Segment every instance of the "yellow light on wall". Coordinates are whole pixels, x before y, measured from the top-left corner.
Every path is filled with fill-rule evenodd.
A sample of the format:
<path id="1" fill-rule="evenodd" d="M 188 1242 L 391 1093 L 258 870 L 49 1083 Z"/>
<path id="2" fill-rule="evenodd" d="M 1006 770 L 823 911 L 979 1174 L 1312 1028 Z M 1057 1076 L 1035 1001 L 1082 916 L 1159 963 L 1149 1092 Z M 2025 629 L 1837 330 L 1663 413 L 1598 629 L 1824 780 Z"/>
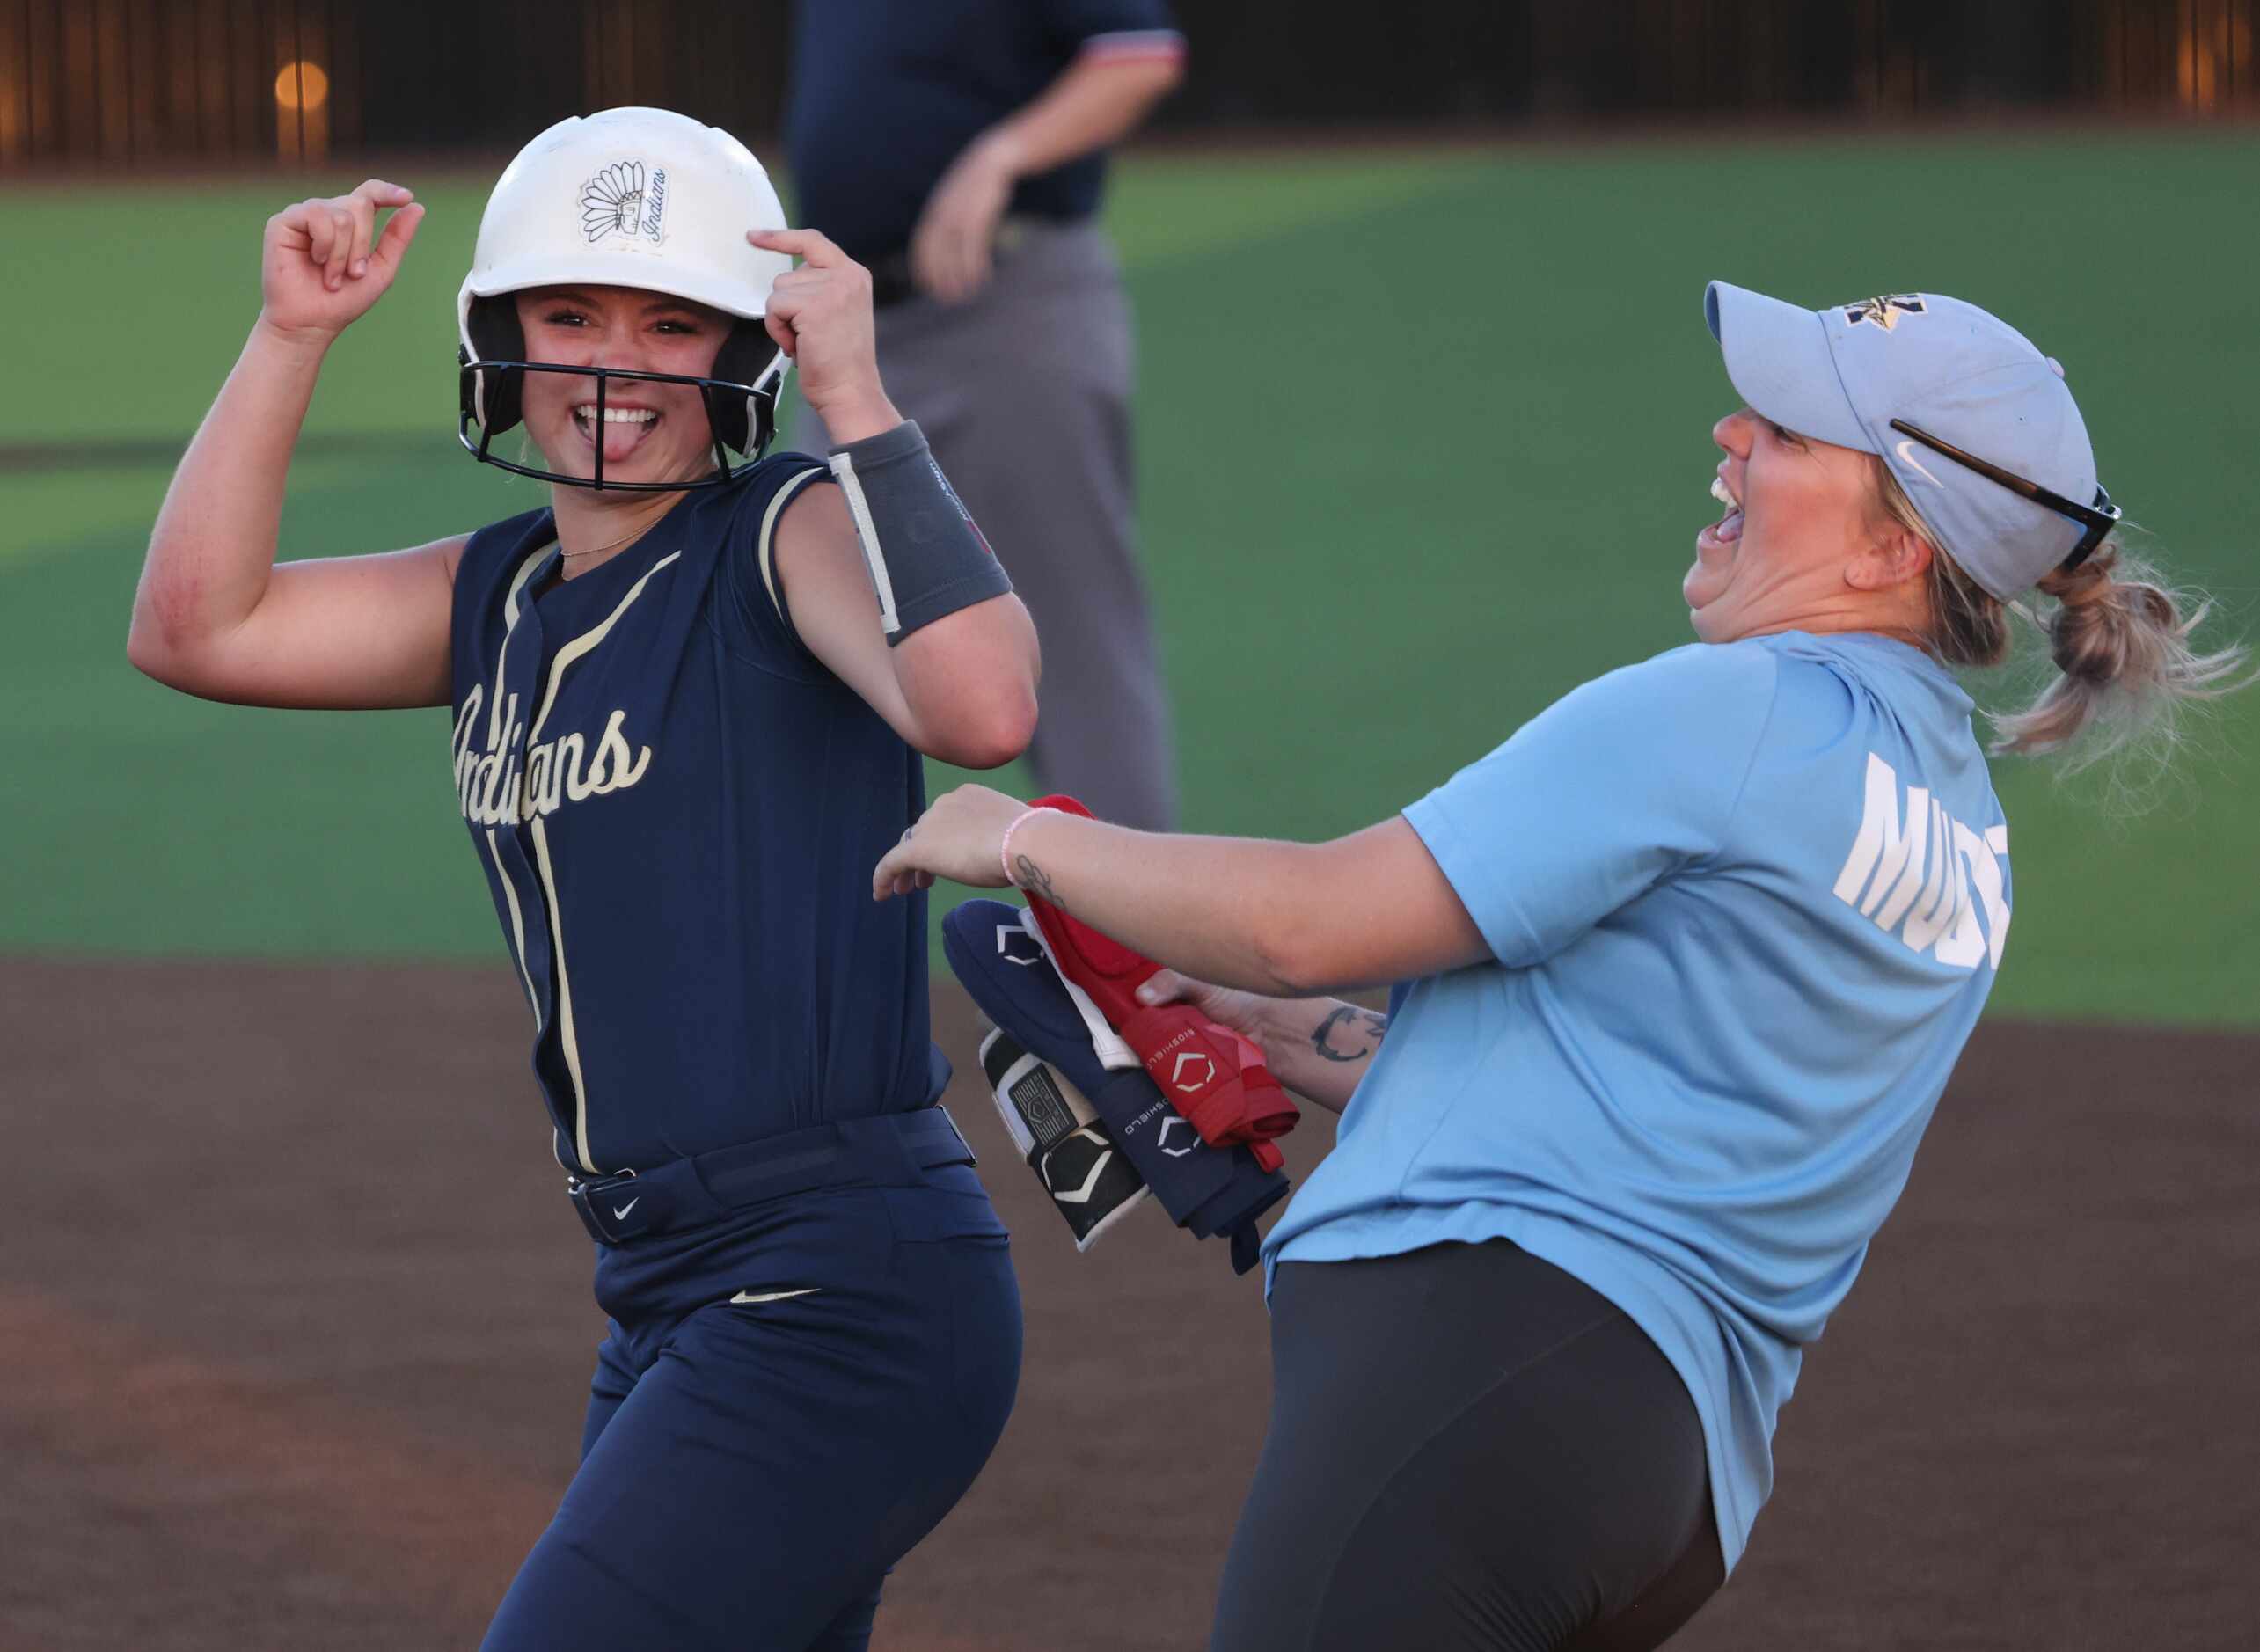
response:
<path id="1" fill-rule="evenodd" d="M 283 109 L 296 112 L 303 109 L 310 112 L 322 107 L 328 98 L 329 82 L 325 71 L 317 63 L 301 61 L 285 64 L 278 74 L 274 84 L 274 96 L 279 106 Z"/>
<path id="2" fill-rule="evenodd" d="M 329 143 L 329 119 L 327 107 L 330 88 L 328 75 L 318 62 L 300 60 L 283 64 L 275 79 L 277 153 L 306 163 L 318 163 L 326 157 Z"/>

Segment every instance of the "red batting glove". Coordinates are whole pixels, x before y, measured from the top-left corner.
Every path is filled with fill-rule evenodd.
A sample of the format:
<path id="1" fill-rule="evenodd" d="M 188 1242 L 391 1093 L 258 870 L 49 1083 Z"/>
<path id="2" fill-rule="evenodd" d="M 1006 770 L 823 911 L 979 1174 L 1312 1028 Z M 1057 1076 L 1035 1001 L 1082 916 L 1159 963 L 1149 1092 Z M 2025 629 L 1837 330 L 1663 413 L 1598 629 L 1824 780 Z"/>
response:
<path id="1" fill-rule="evenodd" d="M 1023 891 L 1063 975 L 1087 994 L 1112 1027 L 1139 1056 L 1162 1093 L 1210 1146 L 1248 1144 L 1263 1170 L 1277 1170 L 1284 1161 L 1271 1138 L 1285 1134 L 1299 1122 L 1299 1110 L 1269 1070 L 1260 1049 L 1239 1032 L 1210 1019 L 1189 1003 L 1144 1005 L 1136 996 L 1137 988 L 1161 967 L 1038 896 Z M 1071 797 L 1054 795 L 1035 800 L 1034 805 L 1091 818 L 1089 811 Z"/>

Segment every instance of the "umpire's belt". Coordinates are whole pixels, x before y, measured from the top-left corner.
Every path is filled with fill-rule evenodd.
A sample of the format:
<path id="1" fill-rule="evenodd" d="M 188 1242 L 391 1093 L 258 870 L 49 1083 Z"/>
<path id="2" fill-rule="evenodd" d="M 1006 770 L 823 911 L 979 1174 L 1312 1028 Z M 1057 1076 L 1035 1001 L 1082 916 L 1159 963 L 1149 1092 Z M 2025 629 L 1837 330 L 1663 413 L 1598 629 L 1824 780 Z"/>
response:
<path id="1" fill-rule="evenodd" d="M 906 245 L 870 257 L 867 265 L 872 281 L 874 310 L 886 309 L 918 296 L 921 291 L 913 274 L 909 250 Z M 1033 224 L 1042 226 L 1054 221 L 1010 214 L 999 223 L 991 240 L 992 264 L 1008 261 L 1015 253 Z"/>
<path id="2" fill-rule="evenodd" d="M 946 1109 L 938 1104 L 911 1112 L 839 1121 L 674 1160 L 644 1170 L 567 1181 L 573 1205 L 594 1239 L 607 1244 L 703 1225 L 743 1206 L 818 1188 L 915 1185 L 925 1170 L 976 1161 Z"/>

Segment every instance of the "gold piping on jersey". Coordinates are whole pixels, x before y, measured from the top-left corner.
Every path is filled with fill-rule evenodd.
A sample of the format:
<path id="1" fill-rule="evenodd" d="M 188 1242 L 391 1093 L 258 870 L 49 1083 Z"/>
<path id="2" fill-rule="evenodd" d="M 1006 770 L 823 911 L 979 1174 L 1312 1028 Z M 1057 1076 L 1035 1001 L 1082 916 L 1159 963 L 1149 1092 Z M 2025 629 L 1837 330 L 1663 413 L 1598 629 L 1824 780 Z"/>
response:
<path id="1" fill-rule="evenodd" d="M 766 590 L 779 618 L 791 625 L 778 591 L 772 567 L 772 530 L 783 508 L 794 498 L 806 484 L 829 473 L 824 467 L 813 467 L 789 479 L 773 496 L 764 515 L 757 542 L 759 568 Z"/>
<path id="2" fill-rule="evenodd" d="M 530 748 L 538 741 L 541 727 L 552 706 L 565 668 L 598 647 L 627 609 L 636 601 L 653 576 L 681 558 L 680 550 L 659 560 L 633 586 L 606 618 L 560 649 L 552 661 L 547 685 L 541 705 L 526 735 L 526 743 Z"/>
<path id="3" fill-rule="evenodd" d="M 552 539 L 528 554 L 506 592 L 505 600 L 506 632 L 515 625 L 519 611 L 519 594 L 535 568 L 552 549 L 557 548 L 557 542 Z"/>
<path id="4" fill-rule="evenodd" d="M 588 1096 L 578 1049 L 559 900 L 544 821 L 538 813 L 530 822 L 535 850 L 536 881 L 541 887 L 548 915 L 558 1010 L 557 1023 L 560 1046 L 574 1091 L 575 1152 L 586 1174 L 606 1174 L 593 1162 L 588 1138 Z M 653 576 L 680 559 L 680 550 L 659 560 L 640 578 L 601 623 L 560 648 L 552 660 L 542 704 L 524 738 L 529 749 L 538 742 L 541 726 L 552 706 L 565 669 L 598 647 L 628 608 L 637 600 Z"/>
<path id="5" fill-rule="evenodd" d="M 546 545 L 530 553 L 521 565 L 505 596 L 505 635 L 498 651 L 494 696 L 491 706 L 487 747 L 490 751 L 500 750 L 508 722 L 505 718 L 504 669 L 508 645 L 520 612 L 519 594 L 538 566 L 546 558 L 552 546 Z"/>
<path id="6" fill-rule="evenodd" d="M 530 822 L 537 864 L 549 917 L 555 975 L 560 1045 L 574 1093 L 574 1146 L 581 1171 L 590 1174 L 604 1174 L 593 1161 L 589 1143 L 587 1093 L 580 1061 L 569 982 L 566 964 L 559 904 L 544 821 L 538 816 Z"/>
<path id="7" fill-rule="evenodd" d="M 514 959 L 517 962 L 533 1013 L 538 1034 L 542 1026 L 540 1005 L 526 960 L 526 944 L 521 909 L 512 880 L 500 859 L 494 829 L 490 828 L 483 833 L 487 851 L 494 863 L 498 881 L 504 893 L 510 922 Z"/>

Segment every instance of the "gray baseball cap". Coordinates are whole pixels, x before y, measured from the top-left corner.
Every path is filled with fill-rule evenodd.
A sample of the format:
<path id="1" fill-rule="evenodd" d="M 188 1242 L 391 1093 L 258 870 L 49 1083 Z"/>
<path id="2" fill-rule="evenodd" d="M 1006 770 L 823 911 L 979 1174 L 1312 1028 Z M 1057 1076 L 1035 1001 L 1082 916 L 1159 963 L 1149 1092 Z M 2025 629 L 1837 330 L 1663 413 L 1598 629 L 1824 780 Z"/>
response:
<path id="1" fill-rule="evenodd" d="M 2009 325 L 1974 305 L 1942 295 L 1896 293 L 1810 311 L 1718 281 L 1708 286 L 1704 312 L 1735 389 L 1757 413 L 1803 435 L 1881 456 L 1942 548 L 1996 598 L 2009 599 L 2059 566 L 2089 553 L 2118 515 L 2099 486 L 2091 442 L 2059 366 Z"/>

